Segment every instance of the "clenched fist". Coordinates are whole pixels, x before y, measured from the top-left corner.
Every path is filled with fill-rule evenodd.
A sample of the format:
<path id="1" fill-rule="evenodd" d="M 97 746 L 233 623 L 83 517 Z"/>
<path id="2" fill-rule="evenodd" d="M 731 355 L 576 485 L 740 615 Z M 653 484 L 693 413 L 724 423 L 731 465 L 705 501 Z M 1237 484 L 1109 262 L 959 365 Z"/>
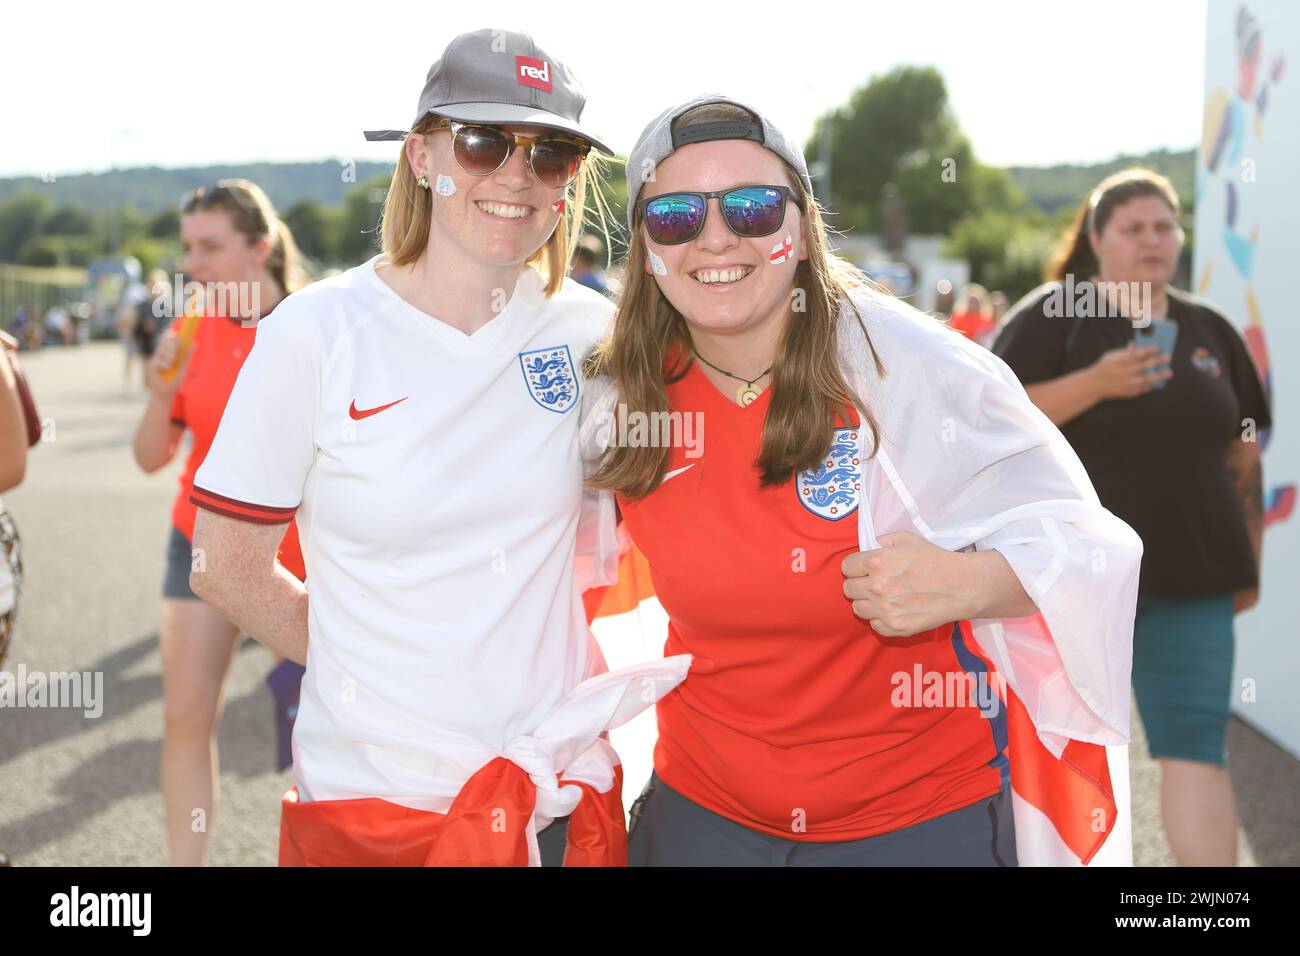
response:
<path id="1" fill-rule="evenodd" d="M 996 550 L 968 553 L 947 551 L 910 532 L 896 532 L 880 536 L 878 549 L 851 554 L 842 561 L 844 595 L 853 602 L 853 612 L 884 637 L 908 637 L 951 622 L 975 618 L 1022 617 L 1038 612 L 1004 557 Z"/>
<path id="2" fill-rule="evenodd" d="M 897 532 L 879 537 L 880 548 L 848 555 L 842 562 L 845 596 L 852 600 L 854 614 L 868 622 L 882 636 L 911 636 L 960 619 L 968 596 L 958 593 L 964 581 L 957 562 L 964 556 L 944 550 L 909 532 Z"/>

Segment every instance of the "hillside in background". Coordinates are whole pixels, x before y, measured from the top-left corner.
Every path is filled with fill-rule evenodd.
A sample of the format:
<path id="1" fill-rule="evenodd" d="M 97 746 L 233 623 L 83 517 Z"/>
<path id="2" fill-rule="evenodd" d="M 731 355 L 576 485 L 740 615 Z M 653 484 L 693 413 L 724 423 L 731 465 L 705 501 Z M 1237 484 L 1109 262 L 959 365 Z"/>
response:
<path id="1" fill-rule="evenodd" d="M 1106 176 L 1130 166 L 1142 166 L 1153 169 L 1171 180 L 1188 211 L 1194 206 L 1196 150 L 1176 151 L 1161 150 L 1134 156 L 1120 156 L 1108 162 L 1090 165 L 1060 165 L 1048 167 L 1008 167 L 1007 171 L 1015 183 L 1025 194 L 1031 205 L 1051 216 L 1064 209 L 1072 209 Z"/>
<path id="2" fill-rule="evenodd" d="M 144 167 L 58 177 L 47 183 L 39 177 L 0 178 L 0 202 L 12 195 L 25 191 L 38 191 L 59 204 L 71 204 L 90 211 L 102 211 L 120 205 L 133 206 L 146 216 L 165 210 L 176 209 L 182 195 L 201 185 L 208 185 L 225 178 L 244 178 L 255 182 L 265 190 L 277 208 L 288 208 L 305 199 L 328 205 L 342 202 L 348 189 L 375 176 L 391 174 L 392 164 L 376 162 L 358 162 L 353 166 L 332 159 L 311 163 L 263 163 L 181 168 Z"/>
<path id="3" fill-rule="evenodd" d="M 353 171 L 337 161 L 327 160 L 314 163 L 263 163 L 170 169 L 147 167 L 58 177 L 47 184 L 38 177 L 0 178 L 0 201 L 28 189 L 41 191 L 56 203 L 68 203 L 98 212 L 121 204 L 133 206 L 146 215 L 175 207 L 184 192 L 229 176 L 250 179 L 264 188 L 278 208 L 288 208 L 306 199 L 328 206 L 342 201 L 348 189 L 373 177 L 391 174 L 391 163 L 357 162 Z M 1031 206 L 1051 216 L 1078 203 L 1104 176 L 1130 165 L 1148 166 L 1169 177 L 1189 208 L 1194 200 L 1195 150 L 1174 151 L 1162 150 L 1142 155 L 1122 156 L 1101 164 L 1041 167 L 1015 166 L 1006 168 L 1013 181 L 1024 193 Z"/>

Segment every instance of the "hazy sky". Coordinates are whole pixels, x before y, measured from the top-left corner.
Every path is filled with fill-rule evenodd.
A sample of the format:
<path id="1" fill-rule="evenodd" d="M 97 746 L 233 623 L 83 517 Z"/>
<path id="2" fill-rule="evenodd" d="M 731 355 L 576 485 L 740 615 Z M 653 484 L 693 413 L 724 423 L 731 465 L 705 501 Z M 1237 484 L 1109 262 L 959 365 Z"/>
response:
<path id="1" fill-rule="evenodd" d="M 1204 66 L 1205 0 L 1135 0 L 964 2 L 901 0 L 896 3 L 801 0 L 715 4 L 690 2 L 572 4 L 500 0 L 472 3 L 371 0 L 347 3 L 157 2 L 74 3 L 21 1 L 5 9 L 0 94 L 5 146 L 0 152 L 0 176 L 91 171 L 149 164 L 176 166 L 259 160 L 390 160 L 398 146 L 363 141 L 360 130 L 409 125 L 428 67 L 453 35 L 481 27 L 523 29 L 577 72 L 589 92 L 585 120 L 620 152 L 627 152 L 643 125 L 666 106 L 700 93 L 723 92 L 753 102 L 802 141 L 819 112 L 846 100 L 853 88 L 898 64 L 934 64 L 945 76 L 953 107 L 980 160 L 1001 165 L 1100 160 L 1157 147 L 1186 148 L 1199 140 Z"/>

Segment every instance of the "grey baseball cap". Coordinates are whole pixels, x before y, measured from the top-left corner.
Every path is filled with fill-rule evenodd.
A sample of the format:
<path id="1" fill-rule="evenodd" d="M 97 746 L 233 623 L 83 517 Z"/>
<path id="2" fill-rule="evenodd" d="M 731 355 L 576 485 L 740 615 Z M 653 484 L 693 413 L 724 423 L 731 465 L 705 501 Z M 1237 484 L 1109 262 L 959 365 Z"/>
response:
<path id="1" fill-rule="evenodd" d="M 430 112 L 460 122 L 474 123 L 535 125 L 569 133 L 587 141 L 606 154 L 614 155 L 610 148 L 578 124 L 587 99 L 582 86 L 569 68 L 543 51 L 529 35 L 505 30 L 483 29 L 460 35 L 452 40 L 428 72 L 412 129 Z M 402 140 L 410 130 L 366 130 L 363 135 L 369 141 Z"/>
<path id="2" fill-rule="evenodd" d="M 754 107 L 725 96 L 710 95 L 699 97 L 664 111 L 645 127 L 628 157 L 626 169 L 628 199 L 627 214 L 629 229 L 633 228 L 634 211 L 643 185 L 656 166 L 679 148 L 693 143 L 727 139 L 742 139 L 755 141 L 778 155 L 797 172 L 808 194 L 812 196 L 812 183 L 802 152 L 790 144 L 779 130 L 774 126 Z M 674 122 L 687 112 L 707 104 L 728 104 L 741 108 L 751 115 L 753 121 L 702 121 L 674 127 Z"/>

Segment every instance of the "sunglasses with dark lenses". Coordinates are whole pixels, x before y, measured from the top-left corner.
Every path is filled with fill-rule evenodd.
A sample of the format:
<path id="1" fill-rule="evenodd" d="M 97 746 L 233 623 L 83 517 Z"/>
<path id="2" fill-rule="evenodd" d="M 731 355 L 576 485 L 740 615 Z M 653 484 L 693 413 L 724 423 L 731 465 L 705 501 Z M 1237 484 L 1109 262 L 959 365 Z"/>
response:
<path id="1" fill-rule="evenodd" d="M 798 198 L 790 187 L 771 185 L 753 185 L 712 192 L 684 192 L 659 195 L 640 200 L 640 212 L 651 240 L 661 245 L 680 244 L 694 239 L 701 232 L 707 213 L 709 200 L 717 197 L 724 220 L 733 233 L 744 238 L 758 238 L 776 233 L 784 223 L 786 202 L 788 198 L 802 208 Z"/>
<path id="2" fill-rule="evenodd" d="M 590 147 L 586 144 L 554 136 L 527 136 L 509 132 L 498 127 L 443 121 L 433 129 L 448 129 L 452 132 L 453 155 L 462 169 L 474 176 L 487 176 L 503 166 L 516 146 L 523 147 L 528 167 L 541 184 L 550 188 L 563 188 L 574 180 Z"/>

